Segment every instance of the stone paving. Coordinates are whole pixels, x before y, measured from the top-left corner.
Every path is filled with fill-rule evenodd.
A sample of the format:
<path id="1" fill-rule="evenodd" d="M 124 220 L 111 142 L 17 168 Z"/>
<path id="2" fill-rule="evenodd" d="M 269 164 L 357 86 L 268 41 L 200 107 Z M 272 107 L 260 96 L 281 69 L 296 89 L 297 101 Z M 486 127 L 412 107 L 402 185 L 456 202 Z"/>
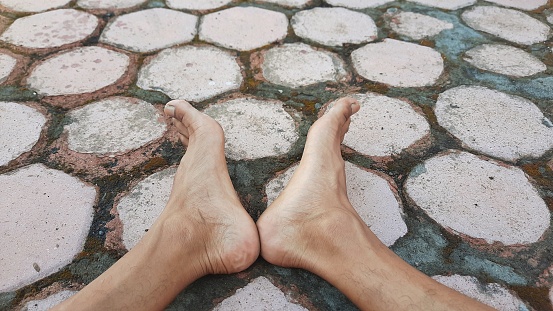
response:
<path id="1" fill-rule="evenodd" d="M 184 99 L 220 122 L 226 134 L 226 152 L 231 178 L 245 208 L 255 220 L 284 188 L 300 159 L 309 126 L 344 95 L 357 98 L 363 108 L 354 116 L 343 146 L 349 196 L 355 209 L 381 240 L 408 263 L 442 283 L 500 310 L 553 310 L 553 232 L 551 224 L 553 205 L 553 62 L 553 2 L 546 0 L 263 0 L 255 1 L 221 0 L 0 0 L 0 310 L 46 310 L 77 292 L 133 247 L 161 212 L 167 200 L 176 166 L 185 150 L 161 110 L 170 99 Z M 250 269 L 234 275 L 203 277 L 181 293 L 166 310 L 357 310 L 349 301 L 327 282 L 303 270 L 274 267 L 260 258 Z"/>

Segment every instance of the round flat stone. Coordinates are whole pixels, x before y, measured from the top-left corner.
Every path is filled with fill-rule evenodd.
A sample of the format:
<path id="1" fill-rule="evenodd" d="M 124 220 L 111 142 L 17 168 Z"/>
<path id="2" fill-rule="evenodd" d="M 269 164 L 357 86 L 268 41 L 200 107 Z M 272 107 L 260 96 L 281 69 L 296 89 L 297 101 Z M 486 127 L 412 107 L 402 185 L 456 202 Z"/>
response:
<path id="1" fill-rule="evenodd" d="M 92 34 L 98 25 L 98 18 L 91 14 L 73 9 L 60 9 L 56 10 L 37 14 L 16 19 L 4 33 L 0 36 L 0 40 L 18 46 L 36 49 L 57 47 L 83 40 Z"/>
<path id="2" fill-rule="evenodd" d="M 361 9 L 372 8 L 380 6 L 390 2 L 392 2 L 392 0 L 325 0 L 325 2 L 333 6 L 339 6 L 348 8 L 353 9 Z"/>
<path id="3" fill-rule="evenodd" d="M 484 160 L 467 152 L 453 152 L 432 158 L 414 168 L 405 183 L 406 192 L 411 199 L 432 218 L 441 225 L 454 231 L 474 238 L 485 239 L 488 243 L 499 242 L 507 245 L 535 243 L 550 226 L 550 214 L 546 205 L 522 170 L 489 160 Z"/>
<path id="4" fill-rule="evenodd" d="M 11 10 L 19 12 L 39 12 L 61 7 L 67 5 L 72 0 L 51 0 L 47 1 L 25 0 L 0 0 L 0 5 L 1 5 Z"/>
<path id="5" fill-rule="evenodd" d="M 407 0 L 407 1 L 416 3 L 421 4 L 427 6 L 434 7 L 447 10 L 455 10 L 469 6 L 474 4 L 478 1 L 476 0 L 448 0 L 446 1 L 442 0 Z"/>
<path id="6" fill-rule="evenodd" d="M 52 309 L 55 306 L 68 299 L 77 293 L 77 291 L 64 290 L 55 294 L 51 295 L 44 299 L 38 300 L 34 300 L 30 301 L 25 304 L 25 310 L 30 311 L 44 311 Z"/>
<path id="7" fill-rule="evenodd" d="M 212 105 L 207 108 L 203 112 L 218 121 L 224 130 L 226 139 L 225 144 L 226 157 L 236 160 L 254 159 L 258 158 L 278 156 L 289 152 L 293 145 L 299 138 L 298 130 L 292 117 L 284 110 L 281 102 L 260 100 L 249 98 L 240 98 Z"/>
<path id="8" fill-rule="evenodd" d="M 1 83 L 5 82 L 15 67 L 17 63 L 17 59 L 7 54 L 1 54 L 0 52 L 0 83 Z"/>
<path id="9" fill-rule="evenodd" d="M 313 0 L 258 0 L 259 2 L 276 4 L 281 6 L 293 8 L 303 8 Z"/>
<path id="10" fill-rule="evenodd" d="M 506 94 L 498 91 L 476 86 L 460 86 L 440 94 L 436 104 L 435 111 L 439 124 L 464 143 L 467 147 L 492 156 L 511 161 L 515 161 L 521 158 L 530 157 L 539 157 L 553 147 L 553 125 L 531 101 L 520 97 Z"/>
<path id="11" fill-rule="evenodd" d="M 535 10 L 547 4 L 549 0 L 527 0 L 523 1 L 517 0 L 487 0 L 485 1 L 505 6 L 529 11 L 534 10 Z"/>
<path id="12" fill-rule="evenodd" d="M 385 39 L 382 43 L 369 44 L 352 52 L 351 56 L 354 67 L 358 73 L 366 79 L 387 84 L 396 87 L 420 87 L 433 85 L 441 75 L 444 69 L 443 60 L 440 53 L 431 48 L 411 43 L 390 39 Z"/>
<path id="13" fill-rule="evenodd" d="M 30 151 L 39 139 L 42 128 L 46 122 L 46 118 L 39 112 L 35 109 L 21 104 L 10 102 L 0 102 L 0 166 L 6 165 L 12 160 L 24 153 Z"/>
<path id="14" fill-rule="evenodd" d="M 313 8 L 315 9 L 301 11 L 292 16 L 291 23 L 296 35 L 323 45 L 332 46 L 341 46 L 348 43 L 357 44 L 374 41 L 377 37 L 377 29 L 375 24 L 371 17 L 365 14 L 353 11 L 343 8 Z"/>
<path id="15" fill-rule="evenodd" d="M 143 89 L 161 91 L 173 99 L 182 99 L 198 102 L 240 87 L 243 79 L 239 66 L 234 56 L 223 50 L 209 46 L 185 46 L 183 47 L 163 50 L 148 64 L 142 67 L 139 73 L 137 85 Z"/>
<path id="16" fill-rule="evenodd" d="M 92 187 L 86 185 L 76 178 L 59 171 L 48 168 L 41 164 L 34 164 L 0 176 L 0 212 L 2 219 L 2 225 L 0 231 L 3 241 L 0 256 L 0 292 L 12 291 L 38 280 L 58 271 L 66 265 L 70 263 L 77 254 L 82 251 L 92 220 L 94 211 L 93 207 L 96 196 L 96 190 Z"/>
<path id="17" fill-rule="evenodd" d="M 161 8 L 152 9 L 140 11 L 117 17 L 104 30 L 100 38 L 100 42 L 109 44 L 117 47 L 136 52 L 149 52 L 188 42 L 192 40 L 196 34 L 196 24 L 198 19 L 196 16 L 172 10 Z"/>
<path id="18" fill-rule="evenodd" d="M 174 9 L 193 10 L 209 10 L 218 8 L 226 5 L 232 2 L 234 0 L 204 0 L 200 1 L 196 0 L 166 0 L 167 6 Z"/>
<path id="19" fill-rule="evenodd" d="M 71 111 L 68 115 L 70 122 L 65 128 L 68 134 L 68 145 L 71 150 L 82 153 L 104 154 L 109 153 L 121 153 L 136 149 L 162 137 L 166 129 L 166 125 L 161 114 L 150 103 L 133 98 L 121 97 L 113 97 L 89 104 L 81 108 Z"/>
<path id="20" fill-rule="evenodd" d="M 169 199 L 174 177 L 176 173 L 176 168 L 169 168 L 162 171 L 155 173 L 141 181 L 136 186 L 132 188 L 128 194 L 122 197 L 116 208 L 123 226 L 123 243 L 128 250 L 133 248 L 152 225 L 162 212 Z"/>
<path id="21" fill-rule="evenodd" d="M 121 78 L 126 71 L 130 61 L 128 56 L 124 54 L 103 48 L 94 46 L 88 46 L 74 49 L 60 53 L 40 63 L 31 73 L 27 80 L 27 85 L 36 90 L 41 94 L 51 96 L 77 94 L 93 92 L 114 83 Z"/>
<path id="22" fill-rule="evenodd" d="M 267 51 L 264 55 L 264 61 L 261 68 L 264 76 L 269 82 L 293 88 L 301 87 L 317 83 L 329 81 L 338 82 L 345 78 L 347 74 L 344 62 L 335 54 L 325 51 L 318 51 L 308 45 L 301 43 L 294 43 L 278 46 Z"/>
<path id="23" fill-rule="evenodd" d="M 408 12 L 399 12 L 391 15 L 389 24 L 391 29 L 398 34 L 409 37 L 415 40 L 419 40 L 428 37 L 435 36 L 444 30 L 453 28 L 453 24 L 443 21 L 439 19 L 418 13 Z"/>
<path id="24" fill-rule="evenodd" d="M 545 41 L 550 37 L 551 30 L 550 27 L 538 20 L 520 11 L 492 6 L 480 6 L 467 10 L 462 15 L 462 19 L 471 27 L 477 30 L 486 32 L 512 42 L 525 45 L 529 45 Z"/>
<path id="25" fill-rule="evenodd" d="M 470 63 L 474 66 L 480 69 L 514 77 L 525 77 L 533 75 L 546 70 L 547 66 L 536 57 L 520 49 L 510 46 L 498 44 L 484 44 L 467 51 L 465 54 L 464 60 Z"/>
<path id="26" fill-rule="evenodd" d="M 78 0 L 77 5 L 82 8 L 89 9 L 123 9 L 138 6 L 146 2 L 148 0 Z"/>
<path id="27" fill-rule="evenodd" d="M 288 24 L 288 19 L 283 13 L 267 10 L 255 7 L 236 7 L 209 14 L 203 17 L 199 27 L 199 39 L 205 41 L 227 48 L 242 51 L 252 50 L 283 39 L 287 36 Z"/>

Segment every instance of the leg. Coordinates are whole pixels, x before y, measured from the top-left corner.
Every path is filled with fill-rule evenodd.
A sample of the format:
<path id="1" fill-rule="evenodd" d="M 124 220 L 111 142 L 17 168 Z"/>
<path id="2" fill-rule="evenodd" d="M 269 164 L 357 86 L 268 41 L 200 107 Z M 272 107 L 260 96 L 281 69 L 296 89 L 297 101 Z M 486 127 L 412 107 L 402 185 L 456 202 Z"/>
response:
<path id="1" fill-rule="evenodd" d="M 228 173 L 224 153 L 224 137 L 222 129 L 216 121 L 196 110 L 185 101 L 172 101 L 165 108 L 166 114 L 174 117 L 174 124 L 178 130 L 181 141 L 189 146 L 178 168 L 169 202 L 160 216 L 139 243 L 103 274 L 74 296 L 59 306 L 59 309 L 76 310 L 159 310 L 169 304 L 180 291 L 197 279 L 208 274 L 234 273 L 244 270 L 254 262 L 259 254 L 259 242 L 257 230 L 253 221 L 241 205 L 233 187 Z"/>
<path id="2" fill-rule="evenodd" d="M 346 98 L 340 100 L 328 113 L 315 123 L 309 131 L 302 159 L 298 168 L 287 186 L 281 194 L 261 216 L 257 223 L 261 242 L 261 256 L 271 263 L 280 266 L 306 269 L 320 276 L 336 287 L 358 306 L 365 310 L 493 310 L 440 284 L 409 265 L 382 244 L 355 212 L 347 197 L 344 166 L 344 162 L 341 156 L 340 145 L 349 126 L 351 115 L 359 110 L 359 105 L 354 99 Z"/>

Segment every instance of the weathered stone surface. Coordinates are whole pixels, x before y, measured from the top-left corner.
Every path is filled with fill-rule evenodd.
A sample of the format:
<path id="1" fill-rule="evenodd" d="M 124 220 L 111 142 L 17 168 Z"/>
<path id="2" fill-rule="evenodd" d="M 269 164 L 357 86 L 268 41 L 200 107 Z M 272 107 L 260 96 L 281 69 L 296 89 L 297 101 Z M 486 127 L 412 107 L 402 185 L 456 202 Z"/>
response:
<path id="1" fill-rule="evenodd" d="M 474 4 L 478 1 L 476 0 L 446 0 L 448 1 L 440 0 L 406 0 L 412 2 L 413 2 L 432 7 L 435 7 L 447 10 L 455 10 L 469 6 Z"/>
<path id="2" fill-rule="evenodd" d="M 288 26 L 288 18 L 282 13 L 254 7 L 235 7 L 203 16 L 199 28 L 199 39 L 208 42 L 227 48 L 242 51 L 252 50 L 283 39 L 287 36 Z"/>
<path id="3" fill-rule="evenodd" d="M 78 0 L 77 5 L 82 8 L 89 9 L 123 9 L 138 6 L 146 2 L 148 0 Z"/>
<path id="4" fill-rule="evenodd" d="M 535 243 L 550 226 L 550 214 L 545 203 L 536 190 L 530 183 L 522 170 L 489 160 L 484 160 L 467 152 L 450 152 L 432 158 L 414 168 L 405 183 L 406 193 L 418 206 L 441 225 L 454 231 L 475 238 L 484 239 L 487 243 L 500 242 L 507 245 Z"/>
<path id="5" fill-rule="evenodd" d="M 42 114 L 35 109 L 21 104 L 10 102 L 0 102 L 0 166 L 6 165 L 12 160 L 18 157 L 23 153 L 31 150 L 38 140 L 46 119 Z"/>
<path id="6" fill-rule="evenodd" d="M 188 42 L 192 40 L 196 34 L 196 24 L 198 19 L 196 16 L 172 10 L 161 8 L 152 9 L 140 11 L 117 17 L 105 28 L 100 38 L 100 42 L 110 44 L 128 50 L 136 52 L 149 52 Z"/>
<path id="7" fill-rule="evenodd" d="M 34 68 L 27 80 L 27 85 L 43 95 L 55 96 L 56 95 L 65 95 L 86 93 L 95 91 L 112 84 L 122 77 L 126 71 L 129 64 L 129 57 L 124 54 L 103 48 L 94 46 L 88 46 L 65 51 L 45 60 Z"/>
<path id="8" fill-rule="evenodd" d="M 302 8 L 304 7 L 311 2 L 313 1 L 311 0 L 257 0 L 260 2 L 277 4 L 285 7 L 296 8 Z"/>
<path id="9" fill-rule="evenodd" d="M 352 9 L 363 9 L 377 7 L 383 5 L 387 3 L 392 2 L 392 0 L 325 0 L 325 2 L 331 5 L 344 7 Z"/>
<path id="10" fill-rule="evenodd" d="M 203 0 L 199 1 L 197 0 L 166 0 L 167 6 L 174 9 L 195 10 L 209 10 L 218 8 L 226 5 L 232 2 L 234 0 Z"/>
<path id="11" fill-rule="evenodd" d="M 1 5 L 11 10 L 19 12 L 39 12 L 61 7 L 66 5 L 72 0 L 51 0 L 47 1 L 25 0 L 0 0 L 0 5 Z"/>
<path id="12" fill-rule="evenodd" d="M 109 153 L 121 153 L 135 149 L 162 137 L 166 129 L 166 125 L 161 114 L 149 103 L 138 99 L 125 97 L 113 97 L 89 104 L 81 108 L 71 111 L 68 115 L 70 122 L 65 128 L 68 134 L 68 145 L 71 150 L 82 153 L 104 154 Z"/>
<path id="13" fill-rule="evenodd" d="M 163 50 L 148 64 L 142 67 L 139 73 L 137 85 L 143 89 L 161 91 L 173 99 L 183 99 L 191 101 L 201 101 L 228 91 L 239 88 L 243 80 L 240 68 L 234 56 L 228 52 L 211 46 L 185 46 L 181 47 Z"/>
<path id="14" fill-rule="evenodd" d="M 12 25 L 0 36 L 0 40 L 20 47 L 36 49 L 57 47 L 83 40 L 92 34 L 98 25 L 98 18 L 91 14 L 73 9 L 60 9 L 43 13 L 28 16 L 16 19 Z"/>
<path id="15" fill-rule="evenodd" d="M 15 290 L 58 271 L 73 260 L 74 256 L 82 250 L 92 220 L 96 191 L 93 187 L 86 185 L 76 178 L 59 171 L 48 168 L 41 164 L 34 164 L 0 176 L 0 214 L 3 220 L 0 229 L 0 236 L 2 236 L 2 250 L 0 257 L 0 292 Z"/>
<path id="16" fill-rule="evenodd" d="M 299 137 L 298 130 L 294 120 L 283 108 L 282 103 L 278 101 L 269 101 L 250 98 L 239 98 L 219 104 L 215 104 L 208 107 L 203 112 L 218 121 L 224 130 L 226 139 L 225 146 L 226 156 L 231 159 L 236 160 L 254 159 L 259 158 L 277 156 L 287 153 Z"/>
<path id="17" fill-rule="evenodd" d="M 538 157 L 553 147 L 553 125 L 533 103 L 526 99 L 486 88 L 475 86 L 460 86 L 440 94 L 436 104 L 435 111 L 439 124 L 464 143 L 467 147 L 492 156 L 511 161 L 515 161 L 521 158 L 530 157 Z"/>
<path id="18" fill-rule="evenodd" d="M 366 79 L 387 84 L 396 87 L 420 87 L 433 85 L 441 75 L 444 69 L 443 60 L 440 53 L 431 48 L 411 43 L 385 38 L 383 42 L 372 44 L 368 44 L 352 52 L 351 56 L 354 67 L 358 73 Z"/>
<path id="19" fill-rule="evenodd" d="M 268 81 L 272 83 L 289 87 L 296 88 L 327 81 L 339 82 L 346 78 L 347 74 L 344 62 L 335 54 L 325 51 L 318 51 L 308 45 L 301 43 L 294 43 L 278 46 L 267 51 L 264 55 L 264 61 L 261 68 L 264 76 Z"/>
<path id="20" fill-rule="evenodd" d="M 298 36 L 315 42 L 323 45 L 332 46 L 341 46 L 348 43 L 357 44 L 374 41 L 377 37 L 377 29 L 375 24 L 371 17 L 365 14 L 342 8 L 313 8 L 315 9 L 301 11 L 297 13 L 292 17 L 291 22 L 294 31 Z"/>
<path id="21" fill-rule="evenodd" d="M 11 73 L 15 67 L 17 63 L 17 59 L 7 54 L 1 54 L 0 52 L 0 84 L 6 81 Z"/>
<path id="22" fill-rule="evenodd" d="M 462 15 L 462 19 L 471 27 L 477 30 L 486 32 L 512 42 L 525 45 L 529 45 L 545 41 L 550 37 L 551 31 L 550 27 L 536 19 L 526 14 L 516 10 L 509 9 L 492 6 L 478 6 L 465 11 Z"/>
<path id="23" fill-rule="evenodd" d="M 434 36 L 444 30 L 453 28 L 453 24 L 443 21 L 439 19 L 418 13 L 408 12 L 397 12 L 389 16 L 390 20 L 389 24 L 391 29 L 398 34 L 406 36 L 416 40 Z"/>
<path id="24" fill-rule="evenodd" d="M 34 300 L 30 301 L 25 304 L 25 311 L 45 311 L 49 310 L 55 306 L 66 300 L 77 293 L 77 291 L 64 290 L 55 294 L 51 295 L 44 299 L 38 300 Z"/>
<path id="25" fill-rule="evenodd" d="M 517 77 L 524 77 L 533 75 L 546 70 L 547 66 L 536 57 L 518 48 L 500 44 L 485 44 L 476 47 L 466 52 L 464 60 L 470 63 L 474 66 L 480 69 L 510 76 Z"/>
<path id="26" fill-rule="evenodd" d="M 490 2 L 504 6 L 530 11 L 535 10 L 547 4 L 548 0 L 527 0 L 523 1 L 517 0 L 486 0 L 484 1 Z"/>

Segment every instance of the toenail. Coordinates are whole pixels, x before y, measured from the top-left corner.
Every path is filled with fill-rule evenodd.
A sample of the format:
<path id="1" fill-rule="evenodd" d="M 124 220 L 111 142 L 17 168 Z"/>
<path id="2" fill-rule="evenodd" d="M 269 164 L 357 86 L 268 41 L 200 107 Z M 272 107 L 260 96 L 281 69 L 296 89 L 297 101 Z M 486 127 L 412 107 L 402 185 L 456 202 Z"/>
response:
<path id="1" fill-rule="evenodd" d="M 164 109 L 167 113 L 166 114 L 171 116 L 174 117 L 175 117 L 175 107 L 171 105 L 167 104 L 166 104 Z"/>

